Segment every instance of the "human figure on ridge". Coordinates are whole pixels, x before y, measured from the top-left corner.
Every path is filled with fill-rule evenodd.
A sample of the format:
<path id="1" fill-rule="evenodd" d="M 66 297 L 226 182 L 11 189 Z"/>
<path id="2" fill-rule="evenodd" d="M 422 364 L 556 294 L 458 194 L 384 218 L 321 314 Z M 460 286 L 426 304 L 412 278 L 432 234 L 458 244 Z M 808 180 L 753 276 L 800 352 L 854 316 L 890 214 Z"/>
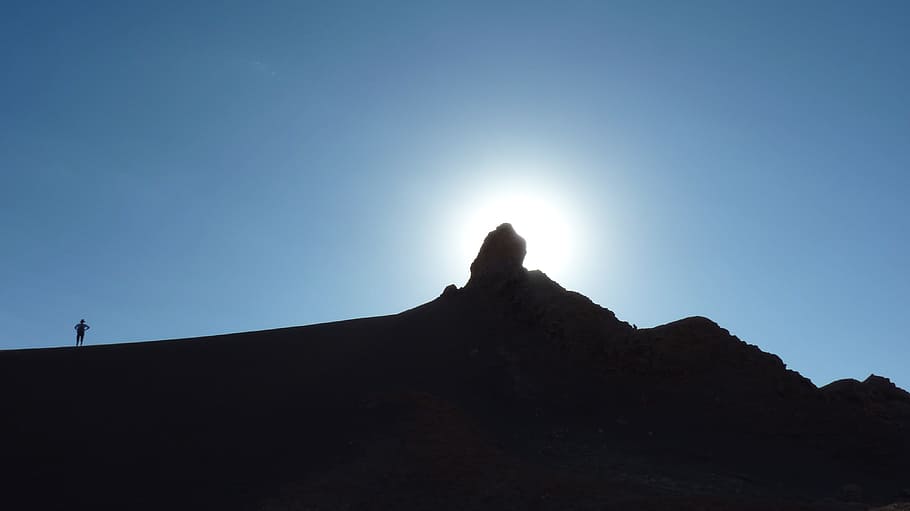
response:
<path id="1" fill-rule="evenodd" d="M 87 324 L 86 324 L 84 319 L 81 319 L 79 323 L 75 325 L 76 335 L 76 346 L 82 346 L 84 339 L 85 331 L 91 327 Z"/>

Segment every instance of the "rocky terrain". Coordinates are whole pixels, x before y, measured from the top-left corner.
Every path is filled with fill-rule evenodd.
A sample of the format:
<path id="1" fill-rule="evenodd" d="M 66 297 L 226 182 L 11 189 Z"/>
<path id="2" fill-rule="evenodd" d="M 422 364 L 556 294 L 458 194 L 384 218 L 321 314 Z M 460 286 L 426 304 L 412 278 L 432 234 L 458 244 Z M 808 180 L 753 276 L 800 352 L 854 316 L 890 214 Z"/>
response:
<path id="1" fill-rule="evenodd" d="M 6 509 L 249 509 L 253 510 L 418 509 L 787 509 L 905 509 L 910 496 L 910 395 L 881 376 L 835 382 L 819 389 L 773 355 L 740 340 L 707 318 L 695 317 L 639 330 L 580 294 L 564 289 L 541 272 L 524 270 L 525 241 L 506 223 L 486 236 L 465 287 L 448 286 L 438 299 L 397 315 L 285 329 L 182 340 L 91 347 L 0 352 L 0 388 L 3 392 L 4 484 L 0 499 Z"/>

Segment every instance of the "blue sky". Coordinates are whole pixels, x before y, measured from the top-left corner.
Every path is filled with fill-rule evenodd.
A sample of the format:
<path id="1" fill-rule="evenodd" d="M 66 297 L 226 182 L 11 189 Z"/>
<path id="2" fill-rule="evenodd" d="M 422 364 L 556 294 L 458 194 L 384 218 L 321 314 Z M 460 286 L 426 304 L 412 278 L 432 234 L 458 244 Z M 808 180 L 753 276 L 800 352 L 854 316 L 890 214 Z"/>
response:
<path id="1" fill-rule="evenodd" d="M 566 249 L 547 274 L 644 328 L 692 315 L 707 315 L 743 339 L 775 354 L 818 384 L 875 372 L 910 388 L 910 340 L 903 325 L 910 307 L 910 174 L 910 5 L 905 2 L 761 2 L 324 2 L 82 2 L 78 3 L 5 2 L 0 22 L 0 142 L 2 262 L 0 266 L 0 348 L 72 345 L 74 324 L 83 317 L 92 325 L 87 344 L 182 337 L 270 328 L 394 313 L 433 299 L 449 283 L 465 283 L 471 256 L 482 240 L 460 226 L 501 195 L 524 194 L 566 216 L 565 244 L 529 237 L 529 252 Z M 486 231 L 509 218 L 490 217 Z"/>

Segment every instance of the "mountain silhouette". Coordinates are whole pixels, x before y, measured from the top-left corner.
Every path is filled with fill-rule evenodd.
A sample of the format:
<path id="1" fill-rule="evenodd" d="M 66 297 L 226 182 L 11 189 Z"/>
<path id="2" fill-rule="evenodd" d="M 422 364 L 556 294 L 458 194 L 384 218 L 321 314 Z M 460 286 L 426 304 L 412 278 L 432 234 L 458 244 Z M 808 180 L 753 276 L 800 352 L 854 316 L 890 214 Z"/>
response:
<path id="1" fill-rule="evenodd" d="M 910 395 L 881 376 L 835 382 L 820 389 L 772 355 L 740 340 L 707 318 L 691 317 L 653 328 L 635 328 L 579 293 L 568 291 L 542 273 L 522 267 L 527 244 L 507 223 L 486 236 L 464 287 L 448 286 L 437 299 L 396 315 L 282 329 L 180 340 L 84 347 L 0 352 L 5 481 L 0 501 L 5 509 L 244 509 L 256 510 L 416 509 L 866 509 L 910 497 Z"/>

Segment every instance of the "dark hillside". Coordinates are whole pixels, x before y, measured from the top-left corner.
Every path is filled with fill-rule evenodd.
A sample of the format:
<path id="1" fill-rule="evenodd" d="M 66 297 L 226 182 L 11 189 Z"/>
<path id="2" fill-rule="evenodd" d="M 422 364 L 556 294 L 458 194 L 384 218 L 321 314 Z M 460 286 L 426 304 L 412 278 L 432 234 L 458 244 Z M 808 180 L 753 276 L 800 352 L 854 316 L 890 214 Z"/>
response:
<path id="1" fill-rule="evenodd" d="M 293 328 L 192 339 L 92 347 L 0 352 L 3 415 L 4 509 L 669 509 L 845 509 L 836 499 L 882 504 L 897 500 L 910 482 L 910 396 L 882 378 L 837 382 L 820 390 L 773 356 L 743 342 L 706 318 L 689 318 L 650 329 L 636 329 L 579 294 L 567 291 L 541 273 L 523 269 L 524 241 L 506 224 L 487 236 L 465 288 L 448 287 L 438 299 L 397 315 Z"/>

